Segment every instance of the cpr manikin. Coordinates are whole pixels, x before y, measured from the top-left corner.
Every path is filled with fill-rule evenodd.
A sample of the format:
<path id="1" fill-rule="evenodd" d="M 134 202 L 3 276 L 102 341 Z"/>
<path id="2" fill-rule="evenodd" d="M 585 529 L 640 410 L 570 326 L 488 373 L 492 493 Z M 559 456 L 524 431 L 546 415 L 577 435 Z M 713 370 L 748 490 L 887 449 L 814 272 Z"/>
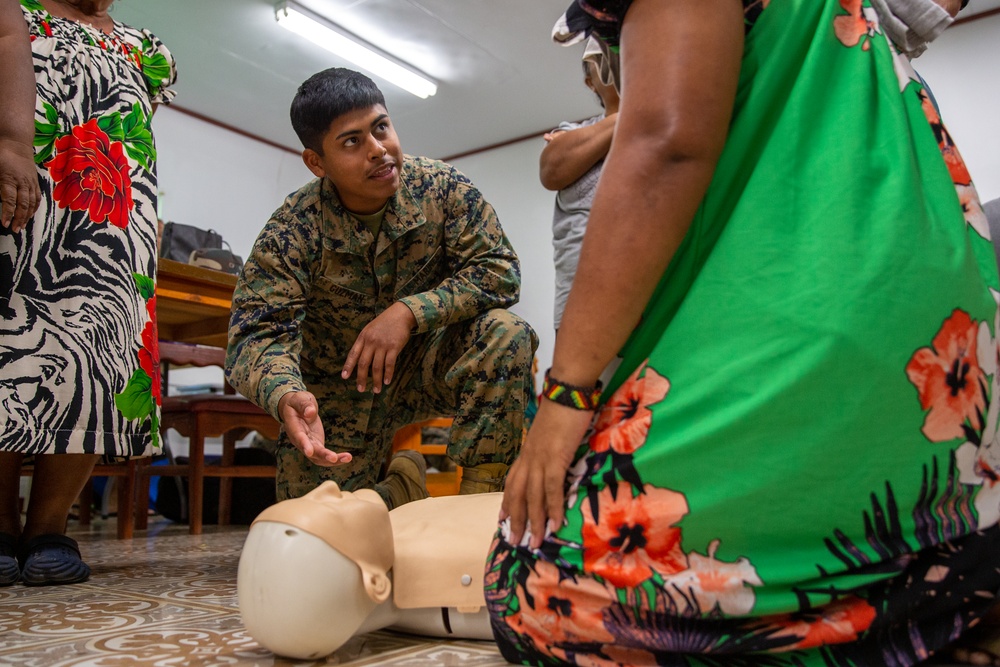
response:
<path id="1" fill-rule="evenodd" d="M 334 482 L 326 482 L 307 495 L 279 503 L 262 512 L 252 524 L 240 560 L 238 574 L 239 609 L 250 637 L 277 655 L 313 660 L 333 653 L 355 635 L 386 628 L 429 636 L 474 639 L 493 639 L 483 593 L 483 573 L 503 494 L 495 493 L 429 498 L 400 506 L 390 512 L 375 490 L 341 491 Z"/>

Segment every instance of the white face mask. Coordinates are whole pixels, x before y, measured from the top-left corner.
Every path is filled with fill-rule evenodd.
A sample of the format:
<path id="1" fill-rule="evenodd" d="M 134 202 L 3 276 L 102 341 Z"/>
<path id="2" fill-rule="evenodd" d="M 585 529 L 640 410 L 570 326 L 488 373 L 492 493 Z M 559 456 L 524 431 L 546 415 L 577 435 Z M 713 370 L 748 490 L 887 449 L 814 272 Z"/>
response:
<path id="1" fill-rule="evenodd" d="M 878 16 L 880 27 L 902 53 L 911 58 L 916 58 L 926 50 L 928 44 L 940 35 L 954 20 L 952 16 L 933 0 L 871 0 L 871 4 Z"/>

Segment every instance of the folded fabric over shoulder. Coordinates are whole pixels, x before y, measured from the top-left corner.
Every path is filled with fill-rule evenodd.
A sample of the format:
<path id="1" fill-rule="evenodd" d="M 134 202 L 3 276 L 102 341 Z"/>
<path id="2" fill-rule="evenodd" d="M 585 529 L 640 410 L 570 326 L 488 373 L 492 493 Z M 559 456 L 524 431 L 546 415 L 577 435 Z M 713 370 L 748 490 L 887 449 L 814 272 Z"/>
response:
<path id="1" fill-rule="evenodd" d="M 933 0 L 871 0 L 871 4 L 878 16 L 880 24 L 885 33 L 901 52 L 911 58 L 916 58 L 926 50 L 928 44 L 939 36 L 954 20 L 952 16 Z"/>

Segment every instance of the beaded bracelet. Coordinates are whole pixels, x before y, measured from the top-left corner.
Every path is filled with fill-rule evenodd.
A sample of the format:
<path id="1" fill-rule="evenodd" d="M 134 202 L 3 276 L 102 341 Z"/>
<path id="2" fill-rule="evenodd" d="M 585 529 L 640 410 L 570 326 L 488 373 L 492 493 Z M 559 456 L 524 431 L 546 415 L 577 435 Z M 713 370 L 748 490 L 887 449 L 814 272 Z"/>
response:
<path id="1" fill-rule="evenodd" d="M 599 380 L 594 387 L 580 387 L 563 383 L 551 377 L 549 368 L 545 374 L 541 395 L 551 401 L 572 408 L 580 410 L 596 410 L 602 391 L 602 384 Z"/>

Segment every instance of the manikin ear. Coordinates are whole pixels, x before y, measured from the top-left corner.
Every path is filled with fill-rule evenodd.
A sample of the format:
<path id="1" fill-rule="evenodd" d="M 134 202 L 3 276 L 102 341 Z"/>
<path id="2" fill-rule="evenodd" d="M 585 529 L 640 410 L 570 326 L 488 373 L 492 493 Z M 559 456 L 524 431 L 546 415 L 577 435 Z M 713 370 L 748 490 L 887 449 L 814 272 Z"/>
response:
<path id="1" fill-rule="evenodd" d="M 379 603 L 383 602 L 388 598 L 391 591 L 391 582 L 389 578 L 386 574 L 379 572 L 369 572 L 362 568 L 363 581 L 365 590 L 369 598 L 374 602 Z"/>
<path id="2" fill-rule="evenodd" d="M 306 167 L 316 176 L 321 178 L 325 176 L 325 170 L 322 163 L 322 157 L 314 150 L 306 148 L 302 153 L 302 159 Z"/>

